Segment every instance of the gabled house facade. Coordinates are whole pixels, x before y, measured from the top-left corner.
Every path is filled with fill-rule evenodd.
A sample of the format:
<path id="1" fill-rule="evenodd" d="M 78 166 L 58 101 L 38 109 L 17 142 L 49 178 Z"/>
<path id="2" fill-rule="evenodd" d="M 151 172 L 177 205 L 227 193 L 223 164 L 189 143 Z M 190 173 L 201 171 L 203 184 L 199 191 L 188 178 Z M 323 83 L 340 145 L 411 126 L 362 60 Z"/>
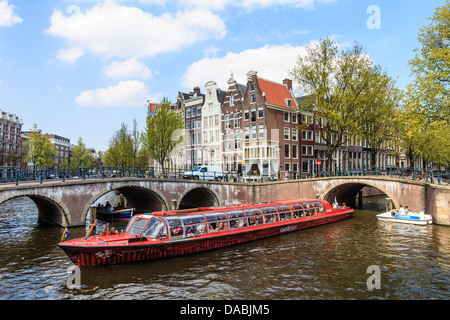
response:
<path id="1" fill-rule="evenodd" d="M 298 121 L 299 109 L 294 95 L 292 91 L 292 83 L 289 79 L 285 79 L 282 84 L 258 77 L 256 71 L 248 71 L 247 76 L 247 87 L 243 101 L 243 116 L 242 123 L 244 131 L 243 142 L 245 169 L 244 174 L 250 176 L 279 178 L 286 172 L 299 172 L 299 144 Z"/>
<path id="2" fill-rule="evenodd" d="M 218 166 L 222 166 L 222 106 L 226 96 L 226 92 L 222 90 L 218 89 L 216 82 L 210 81 L 205 84 L 205 98 L 202 110 L 203 138 L 202 146 L 203 160 L 203 165 Z"/>

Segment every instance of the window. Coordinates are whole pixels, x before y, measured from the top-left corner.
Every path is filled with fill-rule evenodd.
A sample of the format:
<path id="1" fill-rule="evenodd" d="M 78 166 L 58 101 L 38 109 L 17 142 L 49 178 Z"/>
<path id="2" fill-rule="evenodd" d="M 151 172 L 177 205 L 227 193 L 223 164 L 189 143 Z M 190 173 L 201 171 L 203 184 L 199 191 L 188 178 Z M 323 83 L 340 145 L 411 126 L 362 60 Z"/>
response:
<path id="1" fill-rule="evenodd" d="M 226 116 L 225 114 L 225 129 L 231 129 L 231 119 L 230 121 L 231 115 L 227 114 Z"/>
<path id="2" fill-rule="evenodd" d="M 320 143 L 320 131 L 316 131 L 315 134 L 315 141 L 316 143 Z"/>
<path id="3" fill-rule="evenodd" d="M 305 130 L 306 131 L 302 131 L 302 140 L 307 140 L 307 131 Z"/>
<path id="4" fill-rule="evenodd" d="M 256 84 L 252 83 L 250 85 L 250 91 L 255 91 L 255 85 Z"/>
<path id="5" fill-rule="evenodd" d="M 292 140 L 294 141 L 298 141 L 298 130 L 295 128 L 293 128 L 292 131 Z"/>
<path id="6" fill-rule="evenodd" d="M 244 121 L 248 121 L 249 119 L 249 110 L 247 109 L 245 110 L 244 111 Z"/>
<path id="7" fill-rule="evenodd" d="M 219 124 L 219 117 L 220 116 L 216 115 L 214 117 L 214 122 L 215 126 L 218 126 Z"/>
<path id="8" fill-rule="evenodd" d="M 245 126 L 245 140 L 248 140 L 250 135 L 249 126 Z"/>
<path id="9" fill-rule="evenodd" d="M 256 125 L 252 125 L 252 139 L 256 139 L 257 137 Z"/>
<path id="10" fill-rule="evenodd" d="M 234 116 L 234 128 L 240 128 L 240 113 L 235 113 Z"/>
<path id="11" fill-rule="evenodd" d="M 289 117 L 290 119 L 289 112 L 284 112 L 284 120 L 285 122 L 289 122 Z"/>
<path id="12" fill-rule="evenodd" d="M 285 146 L 285 158 L 290 158 L 290 146 L 291 145 L 287 144 Z"/>
<path id="13" fill-rule="evenodd" d="M 225 138 L 225 150 L 230 150 L 231 148 L 231 137 L 230 135 L 226 135 Z"/>
<path id="14" fill-rule="evenodd" d="M 199 106 L 197 109 L 197 115 L 200 116 L 201 116 L 201 112 L 202 108 Z"/>
<path id="15" fill-rule="evenodd" d="M 313 146 L 308 146 L 309 155 L 311 156 L 314 155 L 314 151 Z"/>
<path id="16" fill-rule="evenodd" d="M 197 116 L 197 109 L 198 108 L 194 107 L 192 109 L 192 115 L 193 117 Z"/>
<path id="17" fill-rule="evenodd" d="M 292 100 L 290 99 L 285 99 L 286 103 L 286 104 L 288 107 L 292 107 Z"/>
<path id="18" fill-rule="evenodd" d="M 313 131 L 309 130 L 308 133 L 308 139 L 309 141 L 313 141 Z"/>
<path id="19" fill-rule="evenodd" d="M 192 109 L 188 108 L 186 110 L 186 118 L 187 118 L 191 117 L 191 110 Z"/>
<path id="20" fill-rule="evenodd" d="M 297 114 L 296 113 L 292 113 L 292 123 L 297 123 Z"/>
<path id="21" fill-rule="evenodd" d="M 256 108 L 252 108 L 251 111 L 251 122 L 255 122 L 256 120 Z"/>
<path id="22" fill-rule="evenodd" d="M 231 95 L 230 98 L 230 106 L 234 106 L 235 102 L 234 95 Z"/>
<path id="23" fill-rule="evenodd" d="M 210 103 L 209 106 L 209 110 L 213 110 L 213 103 Z"/>
<path id="24" fill-rule="evenodd" d="M 307 154 L 307 146 L 303 145 L 302 148 L 302 155 L 306 156 Z"/>
<path id="25" fill-rule="evenodd" d="M 265 139 L 264 138 L 264 126 L 263 124 L 259 124 L 258 129 L 258 138 L 261 140 Z"/>
<path id="26" fill-rule="evenodd" d="M 264 110 L 263 112 L 263 107 L 258 107 L 258 118 L 263 118 Z"/>
<path id="27" fill-rule="evenodd" d="M 240 134 L 235 134 L 234 148 L 235 150 L 239 150 L 241 148 L 240 141 Z"/>
<path id="28" fill-rule="evenodd" d="M 290 129 L 288 128 L 284 128 L 284 140 L 290 140 Z"/>
<path id="29" fill-rule="evenodd" d="M 250 97 L 250 103 L 255 103 L 256 101 L 256 95 L 255 94 L 251 94 Z"/>
<path id="30" fill-rule="evenodd" d="M 294 159 L 298 159 L 298 145 L 294 144 L 293 146 L 292 144 L 292 158 Z"/>

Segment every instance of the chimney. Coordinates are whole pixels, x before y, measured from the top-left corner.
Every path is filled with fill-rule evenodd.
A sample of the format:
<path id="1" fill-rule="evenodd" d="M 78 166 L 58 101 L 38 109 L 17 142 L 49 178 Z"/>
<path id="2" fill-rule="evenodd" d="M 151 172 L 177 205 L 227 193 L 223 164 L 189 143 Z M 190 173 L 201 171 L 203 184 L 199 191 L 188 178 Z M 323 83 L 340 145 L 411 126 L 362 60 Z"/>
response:
<path id="1" fill-rule="evenodd" d="M 286 85 L 289 90 L 292 90 L 292 80 L 286 78 L 286 79 L 283 80 L 283 84 Z"/>
<path id="2" fill-rule="evenodd" d="M 196 88 L 195 86 L 193 90 L 194 96 L 200 96 L 200 87 L 196 86 Z"/>

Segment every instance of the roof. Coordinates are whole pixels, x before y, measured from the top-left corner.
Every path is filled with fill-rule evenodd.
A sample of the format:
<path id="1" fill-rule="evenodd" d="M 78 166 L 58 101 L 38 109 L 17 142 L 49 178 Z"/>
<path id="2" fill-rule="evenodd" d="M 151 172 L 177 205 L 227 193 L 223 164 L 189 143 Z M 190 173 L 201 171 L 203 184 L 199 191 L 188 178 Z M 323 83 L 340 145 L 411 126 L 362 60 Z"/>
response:
<path id="1" fill-rule="evenodd" d="M 264 79 L 258 77 L 257 79 L 260 90 L 265 94 L 267 103 L 278 106 L 288 108 L 292 110 L 298 110 L 297 102 L 292 91 L 288 89 L 287 85 L 278 83 Z M 287 100 L 291 100 L 291 106 L 289 106 Z"/>

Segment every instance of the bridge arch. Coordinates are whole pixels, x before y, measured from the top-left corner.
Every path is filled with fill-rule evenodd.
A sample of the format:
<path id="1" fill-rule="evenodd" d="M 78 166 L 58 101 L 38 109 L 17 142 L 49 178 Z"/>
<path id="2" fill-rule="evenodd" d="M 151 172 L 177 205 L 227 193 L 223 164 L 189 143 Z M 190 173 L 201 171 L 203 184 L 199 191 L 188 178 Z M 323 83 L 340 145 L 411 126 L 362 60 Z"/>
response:
<path id="1" fill-rule="evenodd" d="M 187 209 L 199 207 L 204 207 L 219 206 L 220 204 L 219 196 L 215 192 L 209 188 L 205 187 L 194 187 L 187 190 L 181 194 L 177 201 L 178 205 L 178 209 Z"/>
<path id="2" fill-rule="evenodd" d="M 331 186 L 322 194 L 321 198 L 331 203 L 336 199 L 340 204 L 344 202 L 351 207 L 355 206 L 357 196 L 360 191 L 365 187 L 371 187 L 375 188 L 385 194 L 392 201 L 395 208 L 399 208 L 399 203 L 397 197 L 388 190 L 382 186 L 378 184 L 368 181 L 355 182 L 343 181 L 345 182 L 340 182 Z"/>
<path id="3" fill-rule="evenodd" d="M 82 220 L 86 220 L 86 217 L 89 211 L 90 206 L 103 196 L 112 191 L 117 191 L 122 194 L 130 207 L 136 208 L 138 212 L 151 212 L 164 210 L 168 210 L 169 208 L 167 201 L 163 195 L 158 190 L 151 188 L 143 187 L 137 184 L 126 184 L 124 185 L 119 185 L 104 189 L 94 194 L 85 206 L 83 210 L 83 215 Z"/>
<path id="4" fill-rule="evenodd" d="M 38 220 L 43 221 L 47 223 L 57 224 L 62 226 L 66 226 L 71 223 L 70 212 L 67 206 L 62 202 L 57 199 L 52 199 L 42 195 L 36 194 L 25 193 L 21 193 L 3 200 L 0 204 L 16 199 L 22 198 L 26 197 L 32 200 L 36 206 L 38 210 Z"/>

